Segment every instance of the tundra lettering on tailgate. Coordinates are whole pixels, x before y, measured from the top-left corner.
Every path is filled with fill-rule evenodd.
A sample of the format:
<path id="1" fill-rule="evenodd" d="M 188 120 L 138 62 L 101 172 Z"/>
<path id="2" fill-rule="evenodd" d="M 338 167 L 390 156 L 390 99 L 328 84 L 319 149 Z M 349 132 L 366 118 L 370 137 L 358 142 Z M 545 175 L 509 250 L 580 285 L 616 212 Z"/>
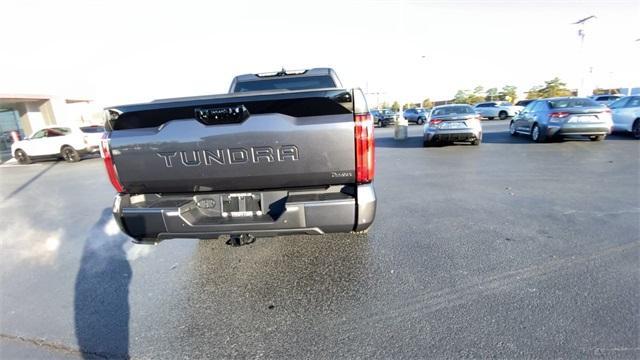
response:
<path id="1" fill-rule="evenodd" d="M 187 166 L 229 165 L 251 163 L 270 163 L 290 161 L 299 161 L 299 151 L 297 146 L 293 145 L 283 145 L 276 148 L 269 146 L 261 146 L 246 148 L 241 147 L 224 149 L 208 150 L 199 150 L 168 152 L 158 152 L 157 155 L 164 159 L 165 166 L 169 168 L 173 167 L 177 163 Z"/>

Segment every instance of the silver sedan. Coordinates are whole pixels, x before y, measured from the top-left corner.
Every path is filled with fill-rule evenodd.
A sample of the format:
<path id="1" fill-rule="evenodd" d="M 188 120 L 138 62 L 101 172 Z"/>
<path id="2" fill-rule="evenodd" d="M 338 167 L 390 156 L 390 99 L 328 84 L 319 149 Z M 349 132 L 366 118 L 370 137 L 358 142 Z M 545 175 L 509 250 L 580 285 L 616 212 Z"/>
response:
<path id="1" fill-rule="evenodd" d="M 461 141 L 466 141 L 470 142 L 474 145 L 479 145 L 482 140 L 482 130 L 480 117 L 470 105 L 462 104 L 449 104 L 435 107 L 430 111 L 427 122 L 424 126 L 423 146 L 428 147 L 433 145 Z"/>
<path id="2" fill-rule="evenodd" d="M 640 139 L 640 96 L 626 96 L 608 105 L 612 109 L 613 131 L 622 132 L 630 132 L 636 139 Z"/>

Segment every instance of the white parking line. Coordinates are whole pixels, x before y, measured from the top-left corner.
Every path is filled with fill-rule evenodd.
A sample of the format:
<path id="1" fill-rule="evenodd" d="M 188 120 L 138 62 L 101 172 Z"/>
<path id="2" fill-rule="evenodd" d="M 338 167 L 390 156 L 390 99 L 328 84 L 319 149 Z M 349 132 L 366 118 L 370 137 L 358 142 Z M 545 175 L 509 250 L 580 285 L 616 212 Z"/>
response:
<path id="1" fill-rule="evenodd" d="M 25 167 L 42 166 L 48 164 L 46 163 L 41 163 L 27 164 L 21 165 L 23 164 L 12 163 L 8 163 L 10 164 L 4 163 L 6 164 L 0 164 L 0 168 L 8 167 L 6 168 L 15 167 Z"/>

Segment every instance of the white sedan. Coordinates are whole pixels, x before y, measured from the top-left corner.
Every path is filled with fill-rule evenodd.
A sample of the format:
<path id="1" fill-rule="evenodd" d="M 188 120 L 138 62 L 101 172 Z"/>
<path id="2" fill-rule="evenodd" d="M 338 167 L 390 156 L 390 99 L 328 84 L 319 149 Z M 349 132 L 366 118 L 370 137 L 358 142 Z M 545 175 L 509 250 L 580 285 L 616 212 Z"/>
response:
<path id="1" fill-rule="evenodd" d="M 505 120 L 509 117 L 513 117 L 519 113 L 523 108 L 519 106 L 515 106 L 508 102 L 504 101 L 498 101 L 494 102 L 487 102 L 476 104 L 474 107 L 475 111 L 482 117 L 491 120 L 497 117 L 501 120 Z"/>
<path id="2" fill-rule="evenodd" d="M 95 125 L 82 127 L 72 126 L 53 126 L 41 129 L 35 132 L 29 137 L 13 143 L 11 149 L 14 158 L 21 164 L 26 164 L 38 159 L 62 157 L 66 162 L 76 162 L 81 159 L 81 155 L 91 153 L 98 153 L 100 141 L 104 131 L 104 127 Z"/>

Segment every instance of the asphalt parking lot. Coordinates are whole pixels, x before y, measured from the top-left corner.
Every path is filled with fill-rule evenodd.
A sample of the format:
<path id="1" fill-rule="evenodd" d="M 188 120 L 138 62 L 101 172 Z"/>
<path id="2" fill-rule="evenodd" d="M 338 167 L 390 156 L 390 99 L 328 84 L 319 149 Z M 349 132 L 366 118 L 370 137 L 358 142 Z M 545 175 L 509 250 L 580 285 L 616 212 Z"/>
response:
<path id="1" fill-rule="evenodd" d="M 375 183 L 379 201 L 376 220 L 368 236 L 352 235 L 277 237 L 235 249 L 223 241 L 171 240 L 155 246 L 132 245 L 111 219 L 110 209 L 113 193 L 99 158 L 76 163 L 48 162 L 26 166 L 0 167 L 2 261 L 0 265 L 1 289 L 0 357 L 103 358 L 414 358 L 418 357 L 579 358 L 640 358 L 640 142 L 626 136 L 613 136 L 602 142 L 573 140 L 543 144 L 508 136 L 506 121 L 484 121 L 484 144 L 422 148 L 421 127 L 411 126 L 408 141 L 393 141 L 393 128 L 376 129 L 377 165 Z"/>

